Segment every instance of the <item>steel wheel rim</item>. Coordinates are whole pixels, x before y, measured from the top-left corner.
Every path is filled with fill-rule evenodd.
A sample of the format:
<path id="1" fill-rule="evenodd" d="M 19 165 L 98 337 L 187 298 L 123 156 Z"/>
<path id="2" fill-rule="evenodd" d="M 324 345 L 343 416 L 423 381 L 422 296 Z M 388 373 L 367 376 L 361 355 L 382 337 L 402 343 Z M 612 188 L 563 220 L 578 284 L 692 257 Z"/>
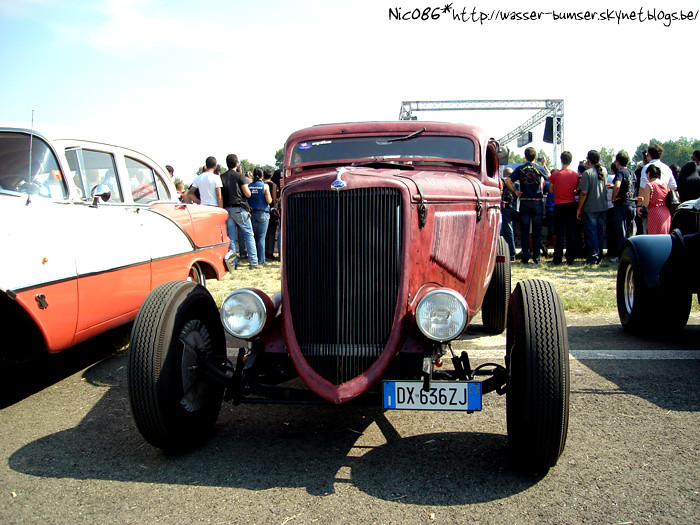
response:
<path id="1" fill-rule="evenodd" d="M 196 264 L 191 267 L 186 280 L 190 282 L 194 282 L 201 285 L 202 279 L 202 274 L 201 270 L 197 264 Z"/>
<path id="2" fill-rule="evenodd" d="M 626 269 L 625 273 L 624 290 L 624 301 L 627 312 L 630 313 L 632 312 L 634 300 L 634 277 L 632 265 L 629 265 Z"/>

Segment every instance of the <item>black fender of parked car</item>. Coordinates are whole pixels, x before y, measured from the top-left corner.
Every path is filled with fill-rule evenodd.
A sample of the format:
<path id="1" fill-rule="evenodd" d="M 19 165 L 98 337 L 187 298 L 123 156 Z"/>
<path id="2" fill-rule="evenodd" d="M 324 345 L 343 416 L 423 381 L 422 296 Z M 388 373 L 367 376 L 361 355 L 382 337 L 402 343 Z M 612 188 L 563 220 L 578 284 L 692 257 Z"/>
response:
<path id="1" fill-rule="evenodd" d="M 673 333 L 682 329 L 687 322 L 691 308 L 692 294 L 700 292 L 700 278 L 697 271 L 697 265 L 700 260 L 700 234 L 683 235 L 680 230 L 674 230 L 670 235 L 645 235 L 632 238 L 625 243 L 621 252 L 617 278 L 617 299 L 618 311 L 623 328 L 628 332 L 637 334 L 657 332 L 662 333 Z"/>
<path id="2" fill-rule="evenodd" d="M 629 238 L 625 243 L 623 250 L 628 247 L 633 251 L 634 255 L 642 270 L 645 286 L 649 289 L 657 287 L 661 285 L 661 278 L 662 270 L 671 257 L 674 245 L 674 237 L 670 235 L 643 235 Z"/>

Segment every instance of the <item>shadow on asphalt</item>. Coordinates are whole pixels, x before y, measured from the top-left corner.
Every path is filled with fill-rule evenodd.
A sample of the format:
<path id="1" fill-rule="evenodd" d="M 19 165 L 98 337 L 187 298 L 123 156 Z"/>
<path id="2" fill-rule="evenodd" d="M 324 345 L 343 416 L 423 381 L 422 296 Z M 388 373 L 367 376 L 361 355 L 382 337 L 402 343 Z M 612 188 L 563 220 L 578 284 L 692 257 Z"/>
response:
<path id="1" fill-rule="evenodd" d="M 636 396 L 649 402 L 666 411 L 681 412 L 700 412 L 700 361 L 695 359 L 691 360 L 605 360 L 584 359 L 579 362 L 594 372 L 614 384 L 617 388 L 604 391 L 597 389 L 572 389 L 572 395 L 618 395 L 623 394 Z"/>
<path id="2" fill-rule="evenodd" d="M 580 325 L 568 326 L 569 343 L 572 350 L 655 350 L 700 350 L 700 324 L 689 324 L 681 331 L 674 334 L 665 332 L 661 326 L 651 334 L 644 336 L 627 334 L 619 323 L 612 324 L 590 325 Z"/>
<path id="3" fill-rule="evenodd" d="M 14 471 L 40 477 L 231 487 L 259 490 L 280 487 L 299 487 L 314 495 L 332 494 L 338 485 L 346 482 L 373 496 L 384 500 L 424 505 L 459 505 L 492 501 L 523 492 L 540 481 L 541 477 L 523 475 L 509 467 L 506 435 L 480 432 L 436 432 L 407 437 L 399 436 L 381 410 L 354 407 L 259 405 L 224 406 L 214 435 L 201 449 L 181 456 L 166 456 L 143 441 L 131 418 L 126 385 L 126 354 L 118 353 L 88 368 L 83 376 L 101 398 L 76 427 L 37 439 L 13 453 L 7 463 Z M 700 401 L 700 361 L 635 361 L 585 360 L 580 362 L 618 387 L 605 392 L 573 388 L 573 395 L 601 394 L 638 396 L 671 411 L 699 411 Z M 651 341 L 626 335 L 618 325 L 569 327 L 570 340 L 608 349 L 697 349 L 698 326 L 690 326 L 672 340 Z M 362 434 L 375 423 L 387 441 L 367 449 Z M 72 368 L 62 371 L 63 377 L 70 375 Z"/>
<path id="4" fill-rule="evenodd" d="M 43 353 L 38 355 L 29 362 L 18 365 L 13 365 L 9 371 L 5 369 L 3 380 L 0 386 L 0 409 L 7 407 L 48 387 L 104 359 L 128 344 L 128 338 L 132 327 L 132 323 L 112 330 L 56 354 Z"/>
<path id="5" fill-rule="evenodd" d="M 34 476 L 54 478 L 91 479 L 149 483 L 233 487 L 257 490 L 279 487 L 300 487 L 315 495 L 332 494 L 337 483 L 351 483 L 364 492 L 385 500 L 426 505 L 457 505 L 497 500 L 526 490 L 541 480 L 541 476 L 527 476 L 512 470 L 508 463 L 506 435 L 483 433 L 433 433 L 401 438 L 381 410 L 354 407 L 266 405 L 224 405 L 215 434 L 201 449 L 181 456 L 166 456 L 145 442 L 136 429 L 131 417 L 126 388 L 126 355 L 115 355 L 88 369 L 84 376 L 88 383 L 105 390 L 104 395 L 76 427 L 41 438 L 19 449 L 9 458 L 8 465 L 12 470 Z M 364 431 L 375 422 L 386 439 L 386 443 L 369 449 L 362 445 Z M 342 476 L 343 467 L 350 467 L 350 478 Z M 459 490 L 445 490 L 447 484 L 459 486 Z"/>

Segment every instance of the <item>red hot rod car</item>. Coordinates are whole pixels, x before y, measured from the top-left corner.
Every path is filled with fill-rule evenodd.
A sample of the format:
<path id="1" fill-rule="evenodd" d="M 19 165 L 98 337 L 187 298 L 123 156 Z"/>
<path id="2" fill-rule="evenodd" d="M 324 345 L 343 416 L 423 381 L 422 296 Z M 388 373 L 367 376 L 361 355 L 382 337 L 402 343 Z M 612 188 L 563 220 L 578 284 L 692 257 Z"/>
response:
<path id="1" fill-rule="evenodd" d="M 459 124 L 403 122 L 327 124 L 292 133 L 285 146 L 282 230 L 282 291 L 271 298 L 257 289 L 236 289 L 225 299 L 219 312 L 206 289 L 193 283 L 167 283 L 154 290 L 141 308 L 133 329 L 128 370 L 131 407 L 137 426 L 147 441 L 172 453 L 198 446 L 213 428 L 223 399 L 344 403 L 366 401 L 391 409 L 481 410 L 482 395 L 492 391 L 507 395 L 508 437 L 515 458 L 527 468 L 545 470 L 554 465 L 564 448 L 568 424 L 569 369 L 567 332 L 561 302 L 549 283 L 534 280 L 518 283 L 511 295 L 509 250 L 500 235 L 499 145 L 477 128 Z M 507 328 L 505 363 L 471 368 L 467 351 L 455 356 L 451 344 L 481 309 L 484 330 L 498 334 Z M 224 330 L 248 344 L 228 360 Z M 453 367 L 438 368 L 444 355 L 451 356 Z"/>

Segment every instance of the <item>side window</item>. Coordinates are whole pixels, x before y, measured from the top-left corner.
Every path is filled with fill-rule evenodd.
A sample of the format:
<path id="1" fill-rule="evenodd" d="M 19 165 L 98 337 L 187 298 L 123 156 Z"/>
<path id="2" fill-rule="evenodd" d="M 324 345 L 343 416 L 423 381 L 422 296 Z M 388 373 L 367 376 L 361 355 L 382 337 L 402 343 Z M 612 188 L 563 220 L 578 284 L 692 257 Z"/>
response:
<path id="1" fill-rule="evenodd" d="M 66 148 L 65 154 L 68 165 L 69 171 L 68 177 L 72 179 L 78 191 L 80 198 L 85 199 L 86 195 L 84 184 L 81 175 L 80 164 L 82 157 L 82 151 L 78 148 Z"/>
<path id="2" fill-rule="evenodd" d="M 119 183 L 117 179 L 114 159 L 111 153 L 100 151 L 70 148 L 66 150 L 66 156 L 73 179 L 83 199 L 89 198 L 96 186 L 103 184 L 108 186 L 112 192 L 109 202 L 123 202 L 123 197 Z"/>
<path id="3" fill-rule="evenodd" d="M 486 149 L 487 170 L 487 175 L 492 178 L 498 174 L 498 164 L 494 149 L 490 144 Z"/>
<path id="4" fill-rule="evenodd" d="M 147 203 L 155 200 L 164 199 L 169 199 L 169 194 L 163 182 L 152 167 L 138 160 L 129 157 L 125 157 L 125 161 L 127 168 L 130 185 L 133 199 L 135 203 Z"/>
<path id="5" fill-rule="evenodd" d="M 170 200 L 171 198 L 170 194 L 165 184 L 159 175 L 156 172 L 155 177 L 156 181 L 156 185 L 158 190 L 159 200 Z"/>

